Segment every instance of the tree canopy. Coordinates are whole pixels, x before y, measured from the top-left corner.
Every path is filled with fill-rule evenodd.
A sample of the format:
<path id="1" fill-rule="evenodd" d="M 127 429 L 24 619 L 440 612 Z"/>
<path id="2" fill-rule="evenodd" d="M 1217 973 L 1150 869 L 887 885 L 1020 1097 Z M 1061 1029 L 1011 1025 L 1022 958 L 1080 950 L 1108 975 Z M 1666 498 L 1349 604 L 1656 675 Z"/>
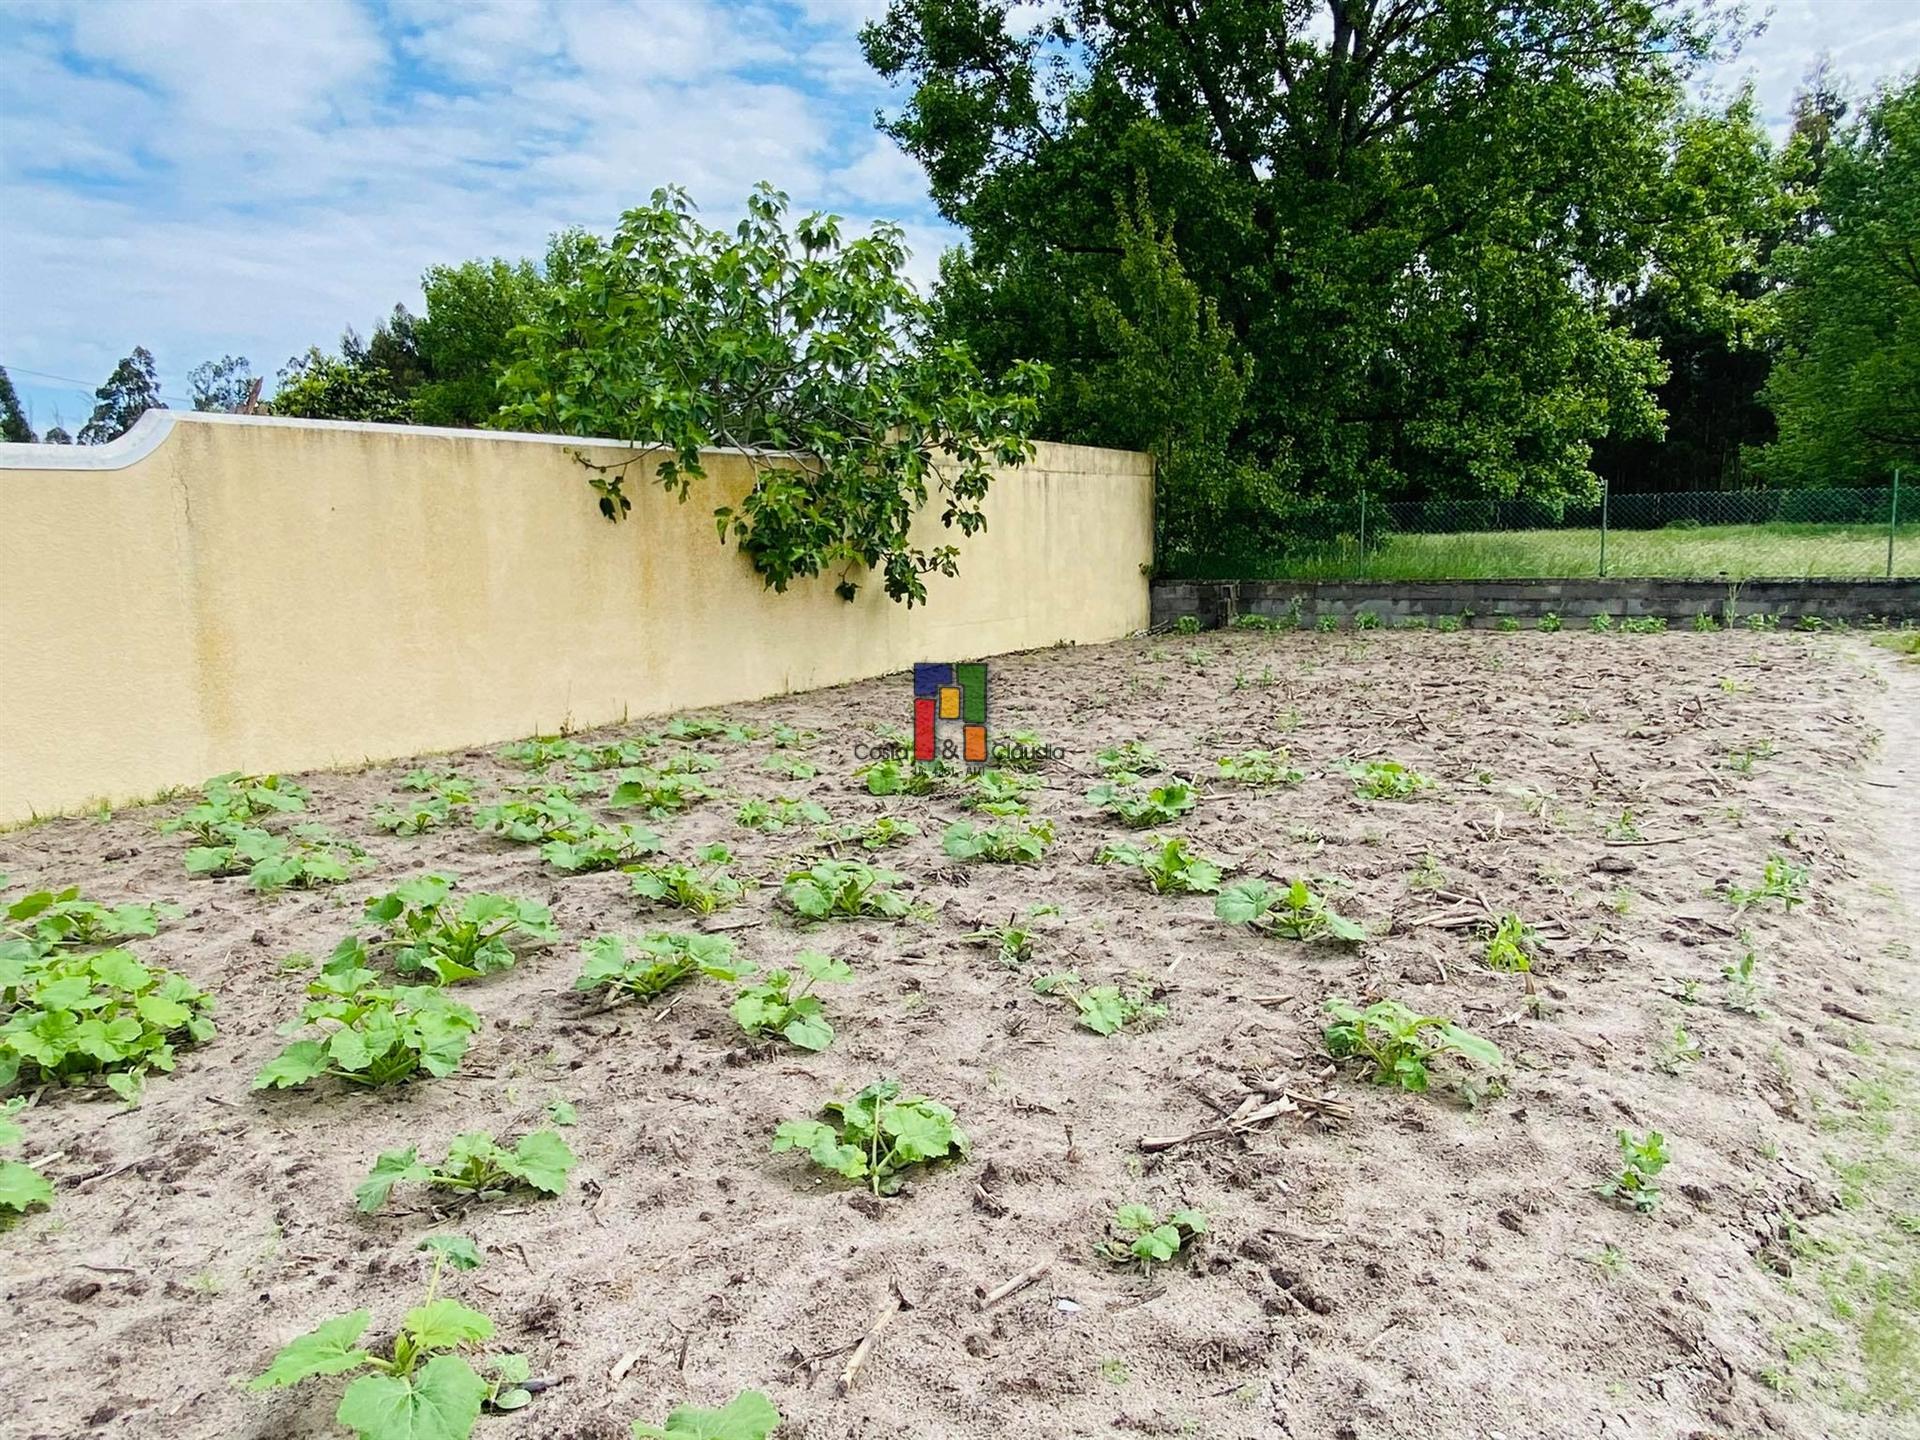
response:
<path id="1" fill-rule="evenodd" d="M 146 410 L 168 408 L 160 397 L 155 362 L 150 352 L 143 347 L 135 347 L 127 357 L 120 361 L 105 383 L 96 392 L 96 404 L 89 420 L 79 433 L 79 443 L 89 445 L 107 443 L 125 433 Z"/>
<path id="2" fill-rule="evenodd" d="M 1787 284 L 1779 302 L 1783 348 L 1764 393 L 1777 418 L 1780 439 L 1758 457 L 1768 479 L 1797 484 L 1883 485 L 1893 466 L 1920 461 L 1920 76 L 1883 90 L 1849 128 L 1828 130 L 1817 188 L 1817 222 L 1782 258 Z"/>
<path id="3" fill-rule="evenodd" d="M 1605 438 L 1657 433 L 1661 418 L 1650 390 L 1665 377 L 1657 342 L 1617 322 L 1612 303 L 1667 260 L 1710 255 L 1725 207 L 1680 204 L 1673 161 L 1686 73 L 1725 37 L 1708 15 L 1640 0 L 1223 0 L 1081 0 L 1055 12 L 1002 0 L 899 0 L 862 35 L 871 64 L 910 91 L 883 127 L 926 168 L 941 212 L 968 231 L 968 250 L 944 266 L 939 301 L 945 323 L 992 364 L 1018 354 L 1051 362 L 1062 375 L 1043 420 L 1043 434 L 1111 443 L 1139 443 L 1132 415 L 1096 377 L 1124 371 L 1125 332 L 1098 318 L 1132 301 L 1125 260 L 1143 201 L 1159 218 L 1181 270 L 1232 337 L 1248 380 L 1231 448 L 1281 496 L 1523 494 L 1554 501 L 1590 492 L 1592 447 Z"/>
<path id="4" fill-rule="evenodd" d="M 746 451 L 757 481 L 736 508 L 721 507 L 715 517 L 772 589 L 783 590 L 796 578 L 834 572 L 843 598 L 852 599 L 865 569 L 877 571 L 887 594 L 910 605 L 926 600 L 925 574 L 956 574 L 958 547 L 916 545 L 908 532 L 918 510 L 936 495 L 941 523 L 966 537 L 982 529 L 992 466 L 1018 464 L 1032 452 L 1027 438 L 1047 376 L 1042 368 L 1017 362 L 999 383 L 983 377 L 964 343 L 933 337 L 928 307 L 903 274 L 907 256 L 899 228 L 887 224 L 847 240 L 837 217 L 815 213 L 790 222 L 787 197 L 764 184 L 748 199 L 747 215 L 731 233 L 704 226 L 683 191 L 667 189 L 625 215 L 611 239 L 573 232 L 558 238 L 532 320 L 515 333 L 520 356 L 506 371 L 500 424 L 615 440 L 643 447 L 626 465 L 594 470 L 602 512 L 615 521 L 627 514 L 626 469 L 649 463 L 657 480 L 684 498 L 702 472 L 701 448 L 726 444 Z"/>

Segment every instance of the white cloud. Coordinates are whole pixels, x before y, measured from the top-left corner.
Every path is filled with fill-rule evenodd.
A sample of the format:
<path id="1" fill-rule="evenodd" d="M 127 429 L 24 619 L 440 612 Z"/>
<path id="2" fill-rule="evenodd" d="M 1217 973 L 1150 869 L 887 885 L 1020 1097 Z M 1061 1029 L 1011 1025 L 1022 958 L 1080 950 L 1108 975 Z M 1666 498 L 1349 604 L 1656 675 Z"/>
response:
<path id="1" fill-rule="evenodd" d="M 1744 83 L 1753 83 L 1762 120 L 1778 140 L 1787 132 L 1792 99 L 1811 67 L 1822 54 L 1830 55 L 1837 78 L 1863 98 L 1877 83 L 1920 66 L 1920 7 L 1911 0 L 1776 0 L 1765 29 L 1729 61 L 1713 67 L 1701 77 L 1702 89 L 1723 100 Z"/>

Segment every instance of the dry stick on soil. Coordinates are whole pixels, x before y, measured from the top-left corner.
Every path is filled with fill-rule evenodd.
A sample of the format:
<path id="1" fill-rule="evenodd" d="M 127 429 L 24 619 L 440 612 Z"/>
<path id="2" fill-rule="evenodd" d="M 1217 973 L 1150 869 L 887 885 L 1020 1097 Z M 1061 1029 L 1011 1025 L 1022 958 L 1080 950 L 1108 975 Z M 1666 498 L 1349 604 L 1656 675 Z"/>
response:
<path id="1" fill-rule="evenodd" d="M 976 1290 L 976 1309 L 984 1311 L 1041 1278 L 1051 1269 L 1052 1260 L 1040 1262 L 1018 1276 L 989 1291 Z"/>
<path id="2" fill-rule="evenodd" d="M 877 1314 L 867 1333 L 855 1347 L 837 1383 L 836 1392 L 843 1397 L 849 1393 L 882 1333 L 898 1313 L 912 1307 L 895 1281 L 890 1283 L 887 1299 Z"/>

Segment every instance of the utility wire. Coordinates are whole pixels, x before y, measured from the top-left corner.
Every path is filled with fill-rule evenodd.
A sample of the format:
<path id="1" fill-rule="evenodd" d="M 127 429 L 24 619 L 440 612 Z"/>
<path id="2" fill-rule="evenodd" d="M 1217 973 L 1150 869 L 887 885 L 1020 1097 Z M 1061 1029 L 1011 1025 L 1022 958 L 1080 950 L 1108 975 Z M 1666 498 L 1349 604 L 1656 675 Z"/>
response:
<path id="1" fill-rule="evenodd" d="M 0 369 L 6 370 L 8 374 L 26 375 L 45 380 L 52 380 L 70 384 L 91 395 L 97 394 L 98 387 L 72 377 L 61 376 L 0 362 Z M 161 394 L 161 399 L 188 405 L 193 403 L 191 397 Z"/>

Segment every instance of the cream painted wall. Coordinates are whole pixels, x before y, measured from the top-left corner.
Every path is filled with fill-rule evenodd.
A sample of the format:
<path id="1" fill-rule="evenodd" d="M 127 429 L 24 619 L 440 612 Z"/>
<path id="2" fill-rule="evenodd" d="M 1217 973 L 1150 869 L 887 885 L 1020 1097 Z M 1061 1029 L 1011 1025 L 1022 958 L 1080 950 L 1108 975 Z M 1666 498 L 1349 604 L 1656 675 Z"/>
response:
<path id="1" fill-rule="evenodd" d="M 390 758 L 795 691 L 901 670 L 917 660 L 976 658 L 1058 642 L 1103 642 L 1147 626 L 1151 522 L 1151 461 L 1133 453 L 1043 443 L 1035 460 L 994 485 L 985 533 L 963 542 L 958 578 L 930 577 L 930 604 L 907 611 L 871 584 L 849 605 L 820 580 L 775 595 L 715 533 L 711 513 L 751 483 L 742 457 L 717 451 L 684 505 L 635 472 L 632 516 L 618 527 L 600 518 L 570 445 L 606 460 L 629 452 L 596 442 L 447 430 L 149 412 L 126 438 L 98 449 L 0 445 L 0 821 L 138 796 L 228 770 L 289 771 Z"/>

